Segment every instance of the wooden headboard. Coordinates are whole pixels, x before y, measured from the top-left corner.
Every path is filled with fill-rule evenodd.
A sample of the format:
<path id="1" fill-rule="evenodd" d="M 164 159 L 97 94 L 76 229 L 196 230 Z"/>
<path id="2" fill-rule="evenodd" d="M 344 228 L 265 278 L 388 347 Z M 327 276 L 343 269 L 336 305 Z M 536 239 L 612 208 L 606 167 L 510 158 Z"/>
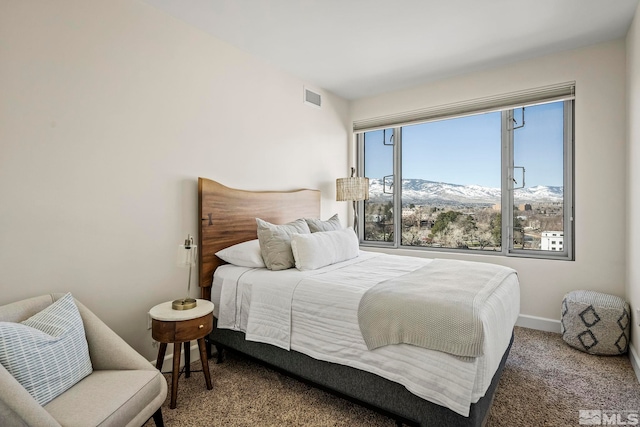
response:
<path id="1" fill-rule="evenodd" d="M 216 252 L 232 245 L 257 238 L 256 217 L 275 224 L 283 224 L 299 218 L 320 218 L 320 191 L 307 189 L 283 192 L 271 191 L 248 191 L 229 188 L 209 179 L 198 178 L 198 210 L 201 223 L 198 240 L 199 248 L 199 284 L 202 298 L 210 301 L 213 273 L 218 266 L 225 262 L 215 256 Z"/>

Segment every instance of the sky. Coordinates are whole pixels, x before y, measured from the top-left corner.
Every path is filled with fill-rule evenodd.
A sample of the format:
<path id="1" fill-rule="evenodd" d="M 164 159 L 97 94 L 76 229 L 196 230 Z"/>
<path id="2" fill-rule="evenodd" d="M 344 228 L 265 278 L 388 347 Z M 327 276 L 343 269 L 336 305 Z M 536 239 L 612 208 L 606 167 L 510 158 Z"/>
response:
<path id="1" fill-rule="evenodd" d="M 403 179 L 419 179 L 463 185 L 477 185 L 500 188 L 501 174 L 501 152 L 500 111 L 403 127 L 402 142 L 402 161 Z M 563 102 L 525 107 L 525 126 L 514 131 L 514 166 L 524 166 L 526 172 L 525 178 L 526 188 L 538 185 L 563 186 Z M 382 144 L 383 134 L 382 130 L 365 133 L 365 175 L 370 178 L 380 178 L 393 173 L 393 146 Z M 522 108 L 513 111 L 517 126 L 522 124 Z M 517 169 L 514 176 L 520 186 L 522 177 L 521 169 Z M 391 134 L 391 130 L 387 130 L 385 136 L 388 144 Z"/>

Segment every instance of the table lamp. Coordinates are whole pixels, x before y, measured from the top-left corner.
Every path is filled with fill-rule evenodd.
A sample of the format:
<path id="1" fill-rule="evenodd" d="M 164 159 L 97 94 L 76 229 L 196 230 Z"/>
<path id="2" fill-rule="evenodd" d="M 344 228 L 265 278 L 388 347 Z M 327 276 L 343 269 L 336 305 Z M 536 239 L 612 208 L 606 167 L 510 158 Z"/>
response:
<path id="1" fill-rule="evenodd" d="M 345 178 L 340 178 L 336 180 L 336 201 L 353 201 L 354 217 L 354 230 L 357 235 L 357 230 L 358 220 L 356 204 L 359 201 L 369 199 L 369 178 L 355 176 L 355 168 L 351 167 L 351 177 Z"/>
<path id="2" fill-rule="evenodd" d="M 189 234 L 183 245 L 179 245 L 178 258 L 178 265 L 182 267 L 188 267 L 189 269 L 187 292 L 187 296 L 183 299 L 174 300 L 172 303 L 172 309 L 177 310 L 186 310 L 195 308 L 197 304 L 196 300 L 189 297 L 190 289 L 192 266 L 196 264 L 197 254 L 197 245 L 194 245 L 192 236 Z"/>

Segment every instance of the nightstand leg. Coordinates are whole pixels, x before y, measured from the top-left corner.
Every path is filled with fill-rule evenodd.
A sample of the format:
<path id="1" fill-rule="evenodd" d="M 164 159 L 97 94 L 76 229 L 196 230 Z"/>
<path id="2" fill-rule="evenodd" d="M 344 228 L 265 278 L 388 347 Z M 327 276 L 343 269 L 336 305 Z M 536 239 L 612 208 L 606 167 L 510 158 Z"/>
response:
<path id="1" fill-rule="evenodd" d="M 167 343 L 160 343 L 159 347 L 157 360 L 156 365 L 156 369 L 162 372 L 162 368 L 166 351 L 167 345 Z"/>
<path id="2" fill-rule="evenodd" d="M 184 349 L 185 370 L 185 378 L 189 378 L 190 376 L 190 342 L 188 341 L 183 343 Z"/>
<path id="3" fill-rule="evenodd" d="M 180 370 L 181 343 L 174 343 L 173 371 L 172 376 L 172 385 L 171 394 L 170 409 L 175 409 L 176 407 L 177 400 L 178 382 Z"/>
<path id="4" fill-rule="evenodd" d="M 207 389 L 210 390 L 214 387 L 212 387 L 208 363 L 207 352 L 204 337 L 197 340 L 199 348 L 201 362 L 203 371 L 205 378 Z"/>

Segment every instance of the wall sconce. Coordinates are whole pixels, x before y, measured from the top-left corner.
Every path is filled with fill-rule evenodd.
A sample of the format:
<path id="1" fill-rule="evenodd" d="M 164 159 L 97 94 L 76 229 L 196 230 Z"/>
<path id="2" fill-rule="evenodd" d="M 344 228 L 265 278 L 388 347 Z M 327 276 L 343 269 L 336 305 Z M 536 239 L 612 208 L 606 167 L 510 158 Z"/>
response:
<path id="1" fill-rule="evenodd" d="M 188 310 L 196 307 L 197 303 L 195 299 L 189 297 L 190 289 L 192 267 L 197 263 L 197 247 L 193 242 L 193 237 L 189 234 L 183 245 L 179 245 L 177 264 L 181 267 L 189 268 L 187 291 L 187 298 L 175 300 L 172 303 L 172 309 L 177 310 Z"/>

